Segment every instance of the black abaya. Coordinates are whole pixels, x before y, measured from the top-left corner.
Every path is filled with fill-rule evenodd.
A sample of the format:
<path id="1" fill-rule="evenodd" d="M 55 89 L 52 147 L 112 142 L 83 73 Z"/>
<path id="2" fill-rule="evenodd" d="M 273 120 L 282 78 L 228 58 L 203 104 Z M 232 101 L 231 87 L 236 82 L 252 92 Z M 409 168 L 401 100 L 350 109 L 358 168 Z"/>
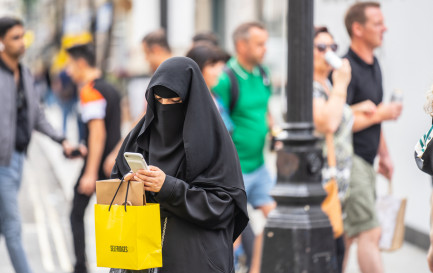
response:
<path id="1" fill-rule="evenodd" d="M 210 95 L 198 66 L 190 58 L 176 57 L 167 60 L 159 67 L 152 78 L 147 91 L 148 108 L 145 116 L 129 134 L 121 147 L 112 173 L 112 177 L 122 177 L 130 170 L 123 156 L 124 152 L 141 152 L 149 164 L 157 166 L 167 174 L 166 179 L 159 193 L 147 193 L 148 199 L 161 205 L 161 218 L 168 217 L 163 253 L 163 267 L 157 272 L 164 273 L 189 273 L 234 272 L 233 263 L 233 249 L 232 244 L 246 226 L 248 219 L 246 206 L 247 202 L 238 157 L 232 141 Z M 166 117 L 154 97 L 154 93 L 161 86 L 173 91 L 184 101 L 167 111 L 177 111 L 182 108 L 183 117 L 175 116 L 163 121 Z M 175 118 L 179 127 L 173 128 L 163 125 Z M 167 130 L 181 130 L 181 134 L 167 136 Z"/>

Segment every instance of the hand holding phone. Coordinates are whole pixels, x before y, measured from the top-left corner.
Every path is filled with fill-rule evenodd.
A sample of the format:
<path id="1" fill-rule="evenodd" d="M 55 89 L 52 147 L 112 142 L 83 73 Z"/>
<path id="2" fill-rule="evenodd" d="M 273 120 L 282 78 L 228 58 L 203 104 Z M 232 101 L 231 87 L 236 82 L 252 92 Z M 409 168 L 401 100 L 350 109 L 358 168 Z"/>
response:
<path id="1" fill-rule="evenodd" d="M 138 153 L 125 152 L 124 155 L 125 160 L 126 160 L 131 170 L 135 173 L 139 170 L 149 170 L 148 166 L 144 159 L 142 154 Z"/>

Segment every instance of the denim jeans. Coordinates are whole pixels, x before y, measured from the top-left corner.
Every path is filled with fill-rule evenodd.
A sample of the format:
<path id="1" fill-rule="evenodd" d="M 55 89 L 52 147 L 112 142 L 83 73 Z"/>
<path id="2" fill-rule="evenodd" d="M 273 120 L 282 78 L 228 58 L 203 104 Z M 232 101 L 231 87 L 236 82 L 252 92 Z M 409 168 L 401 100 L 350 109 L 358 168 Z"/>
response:
<path id="1" fill-rule="evenodd" d="M 10 258 L 16 273 L 30 273 L 31 271 L 22 245 L 21 234 L 21 221 L 18 206 L 18 193 L 20 188 L 22 175 L 24 157 L 24 153 L 19 153 L 15 151 L 12 156 L 12 158 L 9 166 L 0 166 L 0 232 L 5 238 L 6 244 Z"/>

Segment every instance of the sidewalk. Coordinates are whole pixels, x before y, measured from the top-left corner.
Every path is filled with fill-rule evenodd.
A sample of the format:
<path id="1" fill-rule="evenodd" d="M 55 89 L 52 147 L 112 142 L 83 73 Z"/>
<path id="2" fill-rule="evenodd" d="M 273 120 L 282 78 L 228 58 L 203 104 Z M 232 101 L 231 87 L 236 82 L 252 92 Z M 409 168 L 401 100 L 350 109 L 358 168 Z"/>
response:
<path id="1" fill-rule="evenodd" d="M 34 144 L 40 146 L 44 152 L 53 172 L 54 176 L 60 185 L 60 187 L 66 199 L 67 203 L 71 204 L 73 197 L 73 189 L 76 183 L 83 164 L 83 159 L 75 159 L 71 160 L 64 157 L 62 148 L 47 137 L 41 134 L 37 133 L 33 135 L 32 140 Z M 86 211 L 85 219 L 86 241 L 86 251 L 89 267 L 89 273 L 97 273 L 108 272 L 108 268 L 96 268 L 96 254 L 94 222 L 94 204 L 96 203 L 96 199 L 94 196 L 90 201 Z M 50 123 L 57 129 L 62 128 L 61 111 L 58 106 L 54 105 L 45 109 L 46 116 Z M 68 118 L 67 137 L 72 144 L 78 144 L 78 129 L 75 115 Z M 75 257 L 70 257 L 73 262 Z"/>

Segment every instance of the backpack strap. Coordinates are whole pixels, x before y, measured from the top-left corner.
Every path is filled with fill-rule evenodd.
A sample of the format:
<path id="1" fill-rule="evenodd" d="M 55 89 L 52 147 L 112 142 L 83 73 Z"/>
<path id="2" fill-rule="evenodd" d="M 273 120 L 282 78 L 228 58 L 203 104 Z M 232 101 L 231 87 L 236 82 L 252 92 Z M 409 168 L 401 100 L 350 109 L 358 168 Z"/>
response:
<path id="1" fill-rule="evenodd" d="M 236 76 L 234 72 L 230 67 L 226 66 L 225 66 L 223 70 L 229 77 L 231 86 L 230 91 L 230 98 L 229 109 L 229 113 L 230 115 L 233 111 L 236 105 L 237 101 L 239 97 L 239 87 L 238 82 Z"/>
<path id="2" fill-rule="evenodd" d="M 270 79 L 268 75 L 263 67 L 264 66 L 259 65 L 258 67 L 263 80 L 263 84 L 266 86 L 269 86 L 271 83 Z"/>
<path id="3" fill-rule="evenodd" d="M 239 97 L 239 86 L 235 73 L 231 67 L 225 66 L 223 70 L 229 77 L 231 85 L 230 92 L 229 115 L 233 112 Z M 270 79 L 263 66 L 259 65 L 258 67 L 265 86 L 269 86 L 271 82 L 270 83 Z"/>

